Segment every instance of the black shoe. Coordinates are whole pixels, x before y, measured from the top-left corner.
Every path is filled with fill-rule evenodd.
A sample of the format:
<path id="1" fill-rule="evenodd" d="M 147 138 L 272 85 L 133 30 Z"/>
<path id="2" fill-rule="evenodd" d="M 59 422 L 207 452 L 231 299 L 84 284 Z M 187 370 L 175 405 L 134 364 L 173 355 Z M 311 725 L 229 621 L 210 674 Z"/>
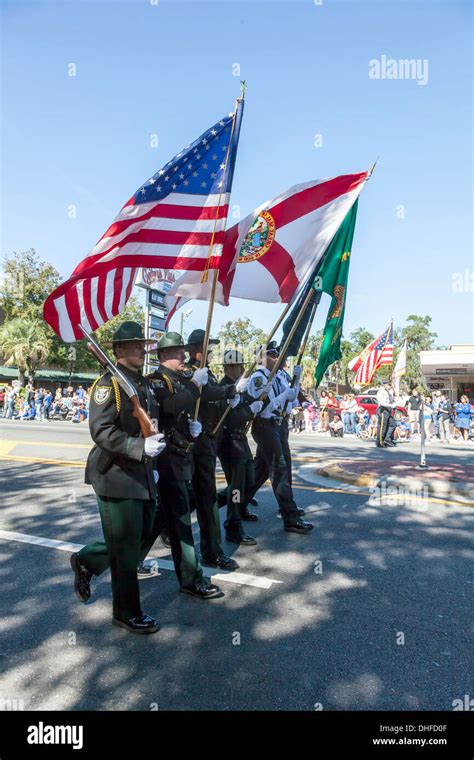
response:
<path id="1" fill-rule="evenodd" d="M 226 535 L 226 540 L 233 543 L 240 545 L 248 546 L 252 546 L 257 545 L 257 541 L 254 538 L 247 534 L 243 534 L 242 536 L 238 537 L 233 537 Z"/>
<path id="2" fill-rule="evenodd" d="M 201 582 L 188 586 L 182 586 L 179 591 L 202 599 L 209 599 L 224 596 L 217 585 L 208 582 L 203 579 Z"/>
<path id="3" fill-rule="evenodd" d="M 242 512 L 241 519 L 245 521 L 253 521 L 255 522 L 259 520 L 258 515 L 245 508 Z"/>
<path id="4" fill-rule="evenodd" d="M 301 515 L 305 515 L 305 510 L 302 508 L 297 508 L 298 514 Z"/>
<path id="5" fill-rule="evenodd" d="M 133 617 L 127 620 L 120 620 L 113 617 L 113 624 L 114 624 L 125 629 L 131 633 L 142 635 L 154 633 L 160 630 L 160 624 L 152 617 L 146 614 L 141 614 L 143 615 Z"/>
<path id="6" fill-rule="evenodd" d="M 304 534 L 310 532 L 314 529 L 314 525 L 308 522 L 303 521 L 298 519 L 297 524 L 293 525 L 284 526 L 284 530 L 287 532 L 292 532 Z"/>
<path id="7" fill-rule="evenodd" d="M 231 558 L 225 555 L 220 555 L 214 560 L 208 560 L 203 557 L 201 561 L 203 565 L 218 568 L 229 571 L 233 571 L 239 568 L 239 566 L 237 562 Z"/>
<path id="8" fill-rule="evenodd" d="M 165 548 L 171 548 L 171 543 L 169 535 L 167 530 L 165 528 L 160 534 L 160 540 L 162 544 Z"/>
<path id="9" fill-rule="evenodd" d="M 73 553 L 70 558 L 71 567 L 75 575 L 74 586 L 74 591 L 82 603 L 84 603 L 88 601 L 90 597 L 90 582 L 94 574 L 79 560 L 77 553 Z"/>
<path id="10" fill-rule="evenodd" d="M 255 498 L 251 498 L 249 502 L 251 505 L 255 507 L 258 506 L 258 500 Z"/>
<path id="11" fill-rule="evenodd" d="M 386 447 L 396 447 L 397 444 L 396 443 L 392 441 L 387 441 L 389 442 L 385 442 L 384 445 Z"/>
<path id="12" fill-rule="evenodd" d="M 145 565 L 143 561 L 138 564 L 137 570 L 137 578 L 140 580 L 151 578 L 159 575 L 158 569 L 156 565 L 156 560 L 155 563 Z"/>

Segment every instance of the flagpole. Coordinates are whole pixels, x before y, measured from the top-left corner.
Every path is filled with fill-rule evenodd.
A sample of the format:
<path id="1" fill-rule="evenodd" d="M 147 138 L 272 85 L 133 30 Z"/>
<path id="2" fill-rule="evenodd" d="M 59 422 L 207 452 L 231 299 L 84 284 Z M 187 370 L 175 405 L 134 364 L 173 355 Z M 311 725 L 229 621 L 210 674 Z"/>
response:
<path id="1" fill-rule="evenodd" d="M 203 367 L 207 366 L 207 358 L 211 326 L 217 288 L 219 269 L 214 267 L 213 278 L 208 310 L 205 334 L 203 344 Z M 239 100 L 244 100 L 246 86 L 245 81 L 241 81 L 241 96 L 236 101 L 228 147 L 222 177 L 222 182 L 226 176 L 227 169 L 238 108 Z M 222 186 L 221 188 L 218 203 L 216 209 L 216 215 L 205 269 L 202 276 L 201 281 L 203 283 L 207 281 L 209 264 L 213 247 L 217 225 L 219 212 L 222 196 Z M 199 413 L 202 391 L 197 399 L 194 414 L 194 420 L 197 420 Z"/>
<path id="2" fill-rule="evenodd" d="M 285 308 L 272 329 L 266 338 L 264 346 L 269 343 L 277 331 L 293 303 L 290 301 Z M 253 373 L 260 360 L 262 352 L 262 347 L 260 347 L 252 364 L 244 373 L 243 377 L 247 378 Z M 212 435 L 216 435 L 231 410 L 230 404 L 228 405 L 215 427 L 212 431 Z"/>

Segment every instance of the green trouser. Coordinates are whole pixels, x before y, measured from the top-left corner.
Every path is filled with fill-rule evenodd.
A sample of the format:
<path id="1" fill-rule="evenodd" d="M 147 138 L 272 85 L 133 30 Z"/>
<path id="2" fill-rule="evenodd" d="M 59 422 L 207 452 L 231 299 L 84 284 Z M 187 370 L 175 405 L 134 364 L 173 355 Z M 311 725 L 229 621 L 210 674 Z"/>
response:
<path id="1" fill-rule="evenodd" d="M 215 476 L 216 464 L 216 457 L 208 454 L 194 454 L 194 473 L 192 482 L 195 504 L 200 530 L 200 542 L 201 556 L 208 560 L 213 560 L 224 554 L 221 544 L 221 535 Z"/>
<path id="2" fill-rule="evenodd" d="M 245 494 L 254 485 L 254 467 L 252 459 L 228 459 L 222 456 L 220 460 L 228 484 L 227 491 L 227 518 L 224 524 L 227 535 L 233 538 L 241 538 L 245 533 L 242 523 L 242 513 L 245 506 Z"/>
<path id="3" fill-rule="evenodd" d="M 151 535 L 149 547 L 151 547 L 159 534 L 163 529 L 163 521 L 168 529 L 175 570 L 180 586 L 189 586 L 200 582 L 203 576 L 203 572 L 195 551 L 191 523 L 190 488 L 190 482 L 174 480 L 160 474 L 160 479 L 158 484 L 159 498 L 159 505 Z"/>
<path id="4" fill-rule="evenodd" d="M 83 547 L 78 554 L 80 561 L 97 576 L 110 567 L 111 572 L 113 603 L 113 617 L 122 621 L 142 614 L 137 575 L 137 565 L 146 556 L 155 515 L 156 503 L 150 500 L 119 499 L 96 495 L 97 499 L 105 542 L 97 541 Z"/>

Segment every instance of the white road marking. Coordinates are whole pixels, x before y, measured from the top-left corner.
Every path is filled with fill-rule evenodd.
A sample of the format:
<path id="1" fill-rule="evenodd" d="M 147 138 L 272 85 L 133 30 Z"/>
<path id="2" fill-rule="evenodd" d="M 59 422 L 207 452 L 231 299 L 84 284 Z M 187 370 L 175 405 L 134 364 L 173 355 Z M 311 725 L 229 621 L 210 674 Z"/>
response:
<path id="1" fill-rule="evenodd" d="M 212 568 L 203 567 L 203 572 L 204 576 L 220 581 L 265 589 L 269 589 L 274 584 L 279 584 L 284 582 L 262 576 L 257 576 L 249 575 L 244 573 L 219 571 L 219 573 L 213 573 Z M 84 545 L 51 539 L 15 532 L 0 530 L 0 539 L 2 539 L 46 547 L 68 552 L 78 552 Z M 170 560 L 148 556 L 146 560 L 151 560 L 157 563 L 157 568 L 174 572 L 174 563 Z"/>

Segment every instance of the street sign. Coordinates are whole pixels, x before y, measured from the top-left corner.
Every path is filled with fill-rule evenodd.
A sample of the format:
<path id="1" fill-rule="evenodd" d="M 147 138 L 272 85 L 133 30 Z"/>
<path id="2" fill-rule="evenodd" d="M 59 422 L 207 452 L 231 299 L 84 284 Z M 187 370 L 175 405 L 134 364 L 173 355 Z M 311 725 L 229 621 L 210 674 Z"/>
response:
<path id="1" fill-rule="evenodd" d="M 155 290 L 149 290 L 148 295 L 148 302 L 150 306 L 156 306 L 166 308 L 165 303 L 165 294 L 159 292 Z"/>
<path id="2" fill-rule="evenodd" d="M 166 294 L 175 282 L 177 278 L 175 271 L 157 268 L 142 268 L 135 282 L 135 285 L 160 292 Z"/>
<path id="3" fill-rule="evenodd" d="M 163 317 L 156 316 L 152 314 L 151 316 L 150 314 L 150 326 L 152 330 L 155 330 L 163 332 L 165 331 L 165 318 Z"/>

